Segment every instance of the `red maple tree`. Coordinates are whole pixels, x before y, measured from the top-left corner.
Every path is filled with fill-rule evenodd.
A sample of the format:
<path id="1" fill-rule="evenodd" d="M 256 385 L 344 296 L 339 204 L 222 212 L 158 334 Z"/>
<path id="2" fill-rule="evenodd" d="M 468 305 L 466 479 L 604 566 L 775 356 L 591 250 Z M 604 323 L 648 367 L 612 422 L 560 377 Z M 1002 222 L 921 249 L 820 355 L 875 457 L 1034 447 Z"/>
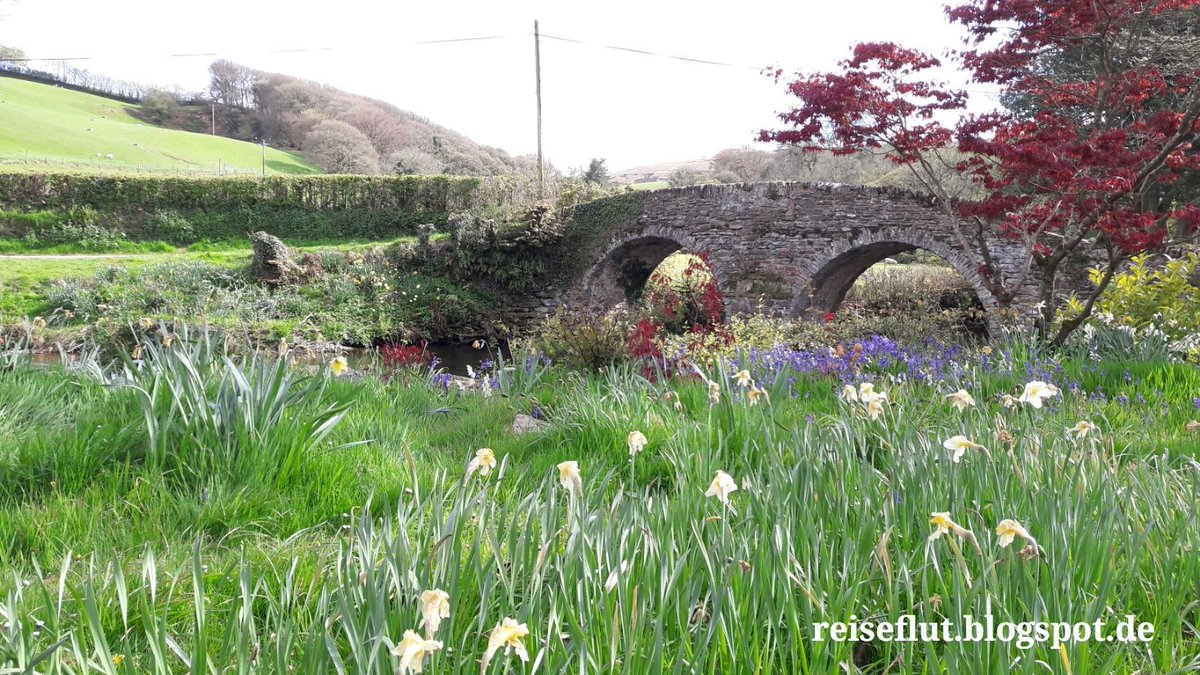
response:
<path id="1" fill-rule="evenodd" d="M 1194 236 L 1200 224 L 1199 190 L 1172 189 L 1180 177 L 1200 171 L 1200 70 L 1200 0 L 973 0 L 945 9 L 948 20 L 966 27 L 965 49 L 949 52 L 949 58 L 968 73 L 973 83 L 999 89 L 1005 108 L 983 113 L 969 112 L 969 94 L 932 78 L 941 63 L 936 57 L 890 43 L 859 43 L 837 73 L 799 74 L 786 85 L 801 105 L 779 115 L 787 128 L 761 131 L 759 139 L 840 154 L 875 151 L 906 167 L 952 218 L 955 239 L 1001 307 L 1008 306 L 1026 285 L 1036 285 L 1038 308 L 1034 321 L 1042 338 L 1059 345 L 1091 314 L 1094 304 L 1128 256 Z M 1081 258 L 1104 269 L 1101 283 L 1080 295 L 1083 310 L 1057 322 L 1060 298 L 1055 289 L 1065 260 Z M 1021 242 L 1025 257 L 1018 269 L 1002 269 L 994 254 L 999 237 Z"/>

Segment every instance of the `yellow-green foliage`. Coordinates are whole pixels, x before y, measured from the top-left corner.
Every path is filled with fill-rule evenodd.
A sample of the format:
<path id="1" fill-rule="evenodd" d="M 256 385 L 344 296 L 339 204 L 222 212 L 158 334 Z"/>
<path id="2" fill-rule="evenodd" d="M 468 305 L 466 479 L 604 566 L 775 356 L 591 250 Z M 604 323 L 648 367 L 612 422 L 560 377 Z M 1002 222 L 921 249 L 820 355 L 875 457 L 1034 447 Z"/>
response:
<path id="1" fill-rule="evenodd" d="M 1153 264 L 1148 254 L 1135 256 L 1126 270 L 1115 277 L 1098 304 L 1099 312 L 1112 315 L 1111 323 L 1139 329 L 1153 325 L 1173 339 L 1181 339 L 1200 331 L 1200 289 L 1189 284 L 1189 277 L 1200 263 L 1200 254 L 1190 253 L 1160 265 Z M 1098 283 L 1103 275 L 1099 269 L 1092 269 L 1089 274 L 1093 283 Z"/>

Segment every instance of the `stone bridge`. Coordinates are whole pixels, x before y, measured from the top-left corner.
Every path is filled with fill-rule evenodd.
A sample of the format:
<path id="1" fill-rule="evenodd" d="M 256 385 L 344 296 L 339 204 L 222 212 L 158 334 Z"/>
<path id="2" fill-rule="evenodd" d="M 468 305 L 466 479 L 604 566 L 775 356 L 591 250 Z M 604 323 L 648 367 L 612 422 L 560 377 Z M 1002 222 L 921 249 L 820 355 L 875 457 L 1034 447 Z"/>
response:
<path id="1" fill-rule="evenodd" d="M 925 196 L 899 189 L 811 183 L 752 183 L 700 186 L 647 192 L 638 212 L 627 214 L 610 226 L 611 235 L 593 264 L 565 293 L 566 300 L 606 308 L 636 297 L 652 270 L 673 251 L 705 253 L 731 313 L 765 312 L 798 316 L 835 312 L 856 278 L 873 264 L 902 252 L 923 248 L 945 259 L 969 283 L 985 308 L 993 311 L 998 305 L 958 240 L 946 216 Z M 1021 245 L 995 237 L 991 250 L 1004 279 L 1015 279 L 1024 260 Z M 1017 310 L 1033 308 L 1036 279 L 1031 278 L 1011 306 Z"/>

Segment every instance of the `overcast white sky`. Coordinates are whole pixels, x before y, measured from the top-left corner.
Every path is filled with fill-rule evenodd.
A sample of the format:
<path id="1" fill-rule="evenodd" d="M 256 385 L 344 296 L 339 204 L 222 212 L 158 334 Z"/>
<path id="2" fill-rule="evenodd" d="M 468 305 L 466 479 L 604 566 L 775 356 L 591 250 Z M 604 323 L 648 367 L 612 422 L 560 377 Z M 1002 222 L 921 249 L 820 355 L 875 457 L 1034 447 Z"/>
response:
<path id="1" fill-rule="evenodd" d="M 723 148 L 751 144 L 759 128 L 774 126 L 774 114 L 790 105 L 780 86 L 761 74 L 758 68 L 775 64 L 787 70 L 827 68 L 846 56 L 852 42 L 888 39 L 937 53 L 959 45 L 960 33 L 943 19 L 942 0 L 789 1 L 745 0 L 731 3 L 610 1 L 601 3 L 466 0 L 446 2 L 375 1 L 175 0 L 0 0 L 0 43 L 22 47 L 30 57 L 92 57 L 75 65 L 123 79 L 201 89 L 207 81 L 207 64 L 223 57 L 257 68 L 290 74 L 381 99 L 513 154 L 533 153 L 536 143 L 532 25 L 537 18 L 544 34 L 594 43 L 587 46 L 542 39 L 542 65 L 545 156 L 562 170 L 585 165 L 590 157 L 605 157 L 612 171 L 655 162 L 704 158 Z M 602 48 L 605 44 L 735 64 L 742 67 L 719 67 Z M 497 40 L 420 45 L 416 42 L 481 36 L 512 36 Z M 173 57 L 172 55 L 215 52 L 218 56 Z M 304 48 L 326 51 L 270 53 Z"/>

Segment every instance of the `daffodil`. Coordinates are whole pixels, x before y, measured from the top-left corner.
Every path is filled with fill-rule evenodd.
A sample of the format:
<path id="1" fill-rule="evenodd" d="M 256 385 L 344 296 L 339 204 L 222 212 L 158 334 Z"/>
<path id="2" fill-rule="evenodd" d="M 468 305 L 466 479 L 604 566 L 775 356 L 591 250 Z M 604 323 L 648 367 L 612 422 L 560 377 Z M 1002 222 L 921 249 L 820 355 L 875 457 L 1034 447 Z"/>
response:
<path id="1" fill-rule="evenodd" d="M 1017 401 L 1023 403 L 1027 403 L 1035 408 L 1041 408 L 1045 399 L 1059 394 L 1058 388 L 1053 385 L 1040 381 L 1032 381 L 1027 383 L 1023 392 Z"/>
<path id="2" fill-rule="evenodd" d="M 440 589 L 425 590 L 421 596 L 421 610 L 426 636 L 431 639 L 436 633 L 443 618 L 448 618 L 450 614 L 449 594 Z"/>
<path id="3" fill-rule="evenodd" d="M 44 318 L 39 316 L 34 319 L 32 324 L 34 329 L 43 329 L 46 327 L 47 323 Z"/>
<path id="4" fill-rule="evenodd" d="M 860 383 L 858 394 L 858 400 L 868 405 L 871 401 L 883 401 L 887 400 L 887 394 L 883 392 L 876 392 L 874 383 L 869 382 Z"/>
<path id="5" fill-rule="evenodd" d="M 392 654 L 400 657 L 400 666 L 398 672 L 402 675 L 409 673 L 423 673 L 424 659 L 432 653 L 441 649 L 443 644 L 439 641 L 424 639 L 414 631 L 406 629 L 402 641 L 392 648 Z"/>
<path id="6" fill-rule="evenodd" d="M 845 384 L 843 387 L 839 396 L 843 401 L 850 402 L 858 402 L 858 393 L 855 387 L 849 384 Z"/>
<path id="7" fill-rule="evenodd" d="M 1017 403 L 1017 399 L 1007 393 L 1002 395 L 1002 404 L 1005 409 L 1012 409 Z"/>
<path id="8" fill-rule="evenodd" d="M 754 387 L 748 391 L 747 395 L 749 403 L 752 407 L 758 405 L 760 401 L 769 403 L 769 395 L 765 390 Z"/>
<path id="9" fill-rule="evenodd" d="M 718 470 L 712 482 L 706 491 L 704 496 L 711 497 L 715 497 L 725 505 L 729 505 L 729 495 L 738 488 L 733 478 L 728 474 L 722 470 Z"/>
<path id="10" fill-rule="evenodd" d="M 876 420 L 883 415 L 883 410 L 882 399 L 876 398 L 866 403 L 865 409 L 869 419 Z"/>
<path id="11" fill-rule="evenodd" d="M 973 538 L 973 533 L 969 530 L 960 526 L 953 521 L 948 512 L 936 512 L 931 515 L 929 523 L 935 527 L 934 532 L 929 535 L 929 540 L 933 541 L 948 533 L 952 533 L 960 537 Z"/>
<path id="12" fill-rule="evenodd" d="M 638 430 L 634 430 L 629 433 L 627 437 L 627 443 L 630 455 L 633 456 L 644 450 L 648 442 L 648 441 L 644 434 Z"/>
<path id="13" fill-rule="evenodd" d="M 498 464 L 493 450 L 489 448 L 480 448 L 475 454 L 468 464 L 466 474 L 468 478 L 476 472 L 483 476 L 487 476 L 493 468 Z"/>
<path id="14" fill-rule="evenodd" d="M 1036 546 L 1036 542 L 1028 532 L 1018 521 L 1011 519 L 1004 519 L 997 525 L 996 534 L 1000 537 L 999 544 L 1002 548 L 1010 545 L 1016 537 L 1020 537 L 1024 540 Z"/>
<path id="15" fill-rule="evenodd" d="M 967 450 L 976 449 L 987 450 L 981 445 L 973 442 L 961 435 L 957 435 L 948 439 L 943 443 L 943 447 L 954 452 L 952 459 L 955 463 L 959 462 Z"/>
<path id="16" fill-rule="evenodd" d="M 745 388 L 752 384 L 752 379 L 749 370 L 743 369 L 736 374 L 736 379 L 738 386 Z"/>
<path id="17" fill-rule="evenodd" d="M 526 662 L 530 659 L 522 639 L 530 633 L 525 623 L 519 623 L 514 619 L 506 617 L 501 623 L 496 625 L 489 637 L 488 645 L 482 661 L 482 668 L 485 672 L 496 651 L 503 647 L 506 655 L 511 651 L 515 651 L 520 659 Z"/>
<path id="18" fill-rule="evenodd" d="M 289 350 L 289 346 L 286 338 L 281 338 L 277 348 L 277 352 L 278 356 L 282 358 L 286 356 Z"/>
<path id="19" fill-rule="evenodd" d="M 569 492 L 576 495 L 581 494 L 582 485 L 581 482 L 581 475 L 579 470 L 577 461 L 564 461 L 557 465 L 560 482 L 565 489 Z"/>
<path id="20" fill-rule="evenodd" d="M 154 321 L 147 317 L 145 317 L 139 320 L 139 326 L 144 330 L 148 330 L 154 327 Z"/>
<path id="21" fill-rule="evenodd" d="M 331 374 L 336 377 L 340 376 L 348 370 L 348 363 L 345 357 L 338 356 L 332 361 L 330 369 Z"/>
<path id="22" fill-rule="evenodd" d="M 945 397 L 961 412 L 967 408 L 977 405 L 975 400 L 965 389 L 961 389 Z"/>
<path id="23" fill-rule="evenodd" d="M 1091 422 L 1086 420 L 1081 420 L 1075 425 L 1066 429 L 1067 433 L 1074 433 L 1077 440 L 1083 439 L 1092 433 L 1099 434 L 1099 428 Z"/>
<path id="24" fill-rule="evenodd" d="M 1200 421 L 1193 420 L 1189 422 L 1185 425 L 1185 430 L 1190 433 L 1200 432 Z"/>
<path id="25" fill-rule="evenodd" d="M 720 385 L 714 381 L 708 381 L 708 391 L 710 403 L 714 405 L 720 402 Z"/>

